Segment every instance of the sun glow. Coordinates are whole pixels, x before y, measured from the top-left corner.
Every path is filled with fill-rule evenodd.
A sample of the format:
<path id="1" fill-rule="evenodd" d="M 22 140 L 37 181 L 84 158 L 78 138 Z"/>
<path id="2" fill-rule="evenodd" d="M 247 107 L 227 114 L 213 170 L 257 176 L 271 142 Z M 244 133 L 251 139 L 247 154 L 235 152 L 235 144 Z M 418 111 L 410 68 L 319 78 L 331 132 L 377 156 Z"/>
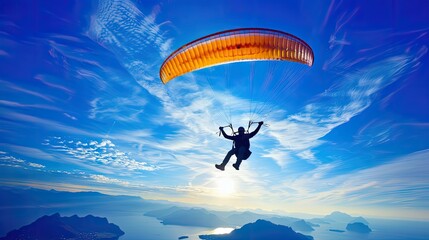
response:
<path id="1" fill-rule="evenodd" d="M 216 194 L 220 197 L 230 197 L 236 192 L 235 187 L 234 181 L 231 179 L 227 177 L 221 177 L 216 179 Z"/>
<path id="2" fill-rule="evenodd" d="M 220 235 L 221 234 L 227 234 L 231 233 L 234 229 L 235 228 L 218 228 L 214 229 L 211 233 L 212 234 Z"/>

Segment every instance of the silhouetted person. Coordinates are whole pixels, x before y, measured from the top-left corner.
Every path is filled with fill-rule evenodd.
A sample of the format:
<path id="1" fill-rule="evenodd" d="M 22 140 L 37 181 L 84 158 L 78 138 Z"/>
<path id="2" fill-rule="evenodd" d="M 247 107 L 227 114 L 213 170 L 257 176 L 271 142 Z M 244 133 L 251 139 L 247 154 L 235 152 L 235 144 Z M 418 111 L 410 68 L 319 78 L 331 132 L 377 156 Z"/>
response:
<path id="1" fill-rule="evenodd" d="M 245 130 L 242 126 L 238 128 L 238 135 L 229 136 L 224 132 L 223 127 L 219 127 L 220 130 L 223 136 L 226 138 L 234 141 L 233 147 L 227 154 L 221 164 L 217 164 L 214 166 L 218 169 L 223 171 L 226 165 L 229 161 L 231 157 L 235 154 L 237 158 L 236 163 L 232 166 L 238 171 L 242 160 L 246 160 L 251 154 L 250 147 L 250 143 L 249 139 L 256 135 L 260 129 L 263 124 L 262 121 L 258 123 L 258 127 L 252 132 L 247 134 L 246 135 Z"/>

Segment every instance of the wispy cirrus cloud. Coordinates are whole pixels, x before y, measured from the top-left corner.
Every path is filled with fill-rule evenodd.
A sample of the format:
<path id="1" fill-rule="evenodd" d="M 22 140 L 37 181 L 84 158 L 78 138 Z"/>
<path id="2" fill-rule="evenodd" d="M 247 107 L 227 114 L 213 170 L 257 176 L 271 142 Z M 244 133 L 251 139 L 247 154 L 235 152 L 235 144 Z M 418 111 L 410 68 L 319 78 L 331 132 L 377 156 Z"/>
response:
<path id="1" fill-rule="evenodd" d="M 74 76 L 73 79 L 66 79 L 71 82 L 69 83 L 48 74 L 36 74 L 35 79 L 50 88 L 66 93 L 69 99 L 63 100 L 67 102 L 75 99 L 81 94 L 78 90 L 83 83 L 88 91 L 89 104 L 90 108 L 88 116 L 90 119 L 94 119 L 130 122 L 136 122 L 141 120 L 142 115 L 145 111 L 148 101 L 144 96 L 148 94 L 120 67 L 115 64 L 105 64 L 106 59 L 110 59 L 110 52 L 106 53 L 102 47 L 85 38 L 81 38 L 65 35 L 50 34 L 46 43 L 50 48 L 49 53 L 55 62 L 67 71 L 69 76 Z M 108 55 L 108 57 L 100 57 L 100 55 Z"/>
<path id="2" fill-rule="evenodd" d="M 56 99 L 51 96 L 47 94 L 43 94 L 36 91 L 31 90 L 12 83 L 7 81 L 0 80 L 0 84 L 4 87 L 3 91 L 5 91 L 7 89 L 11 90 L 16 93 L 19 93 L 32 96 L 38 98 L 42 99 L 48 102 L 55 102 Z"/>
<path id="3" fill-rule="evenodd" d="M 60 80 L 56 79 L 52 76 L 40 74 L 39 74 L 34 77 L 34 78 L 42 83 L 47 86 L 57 90 L 60 90 L 70 95 L 75 93 L 74 92 L 74 91 L 68 88 L 62 84 L 56 82 L 61 82 Z"/>
<path id="4" fill-rule="evenodd" d="M 150 92 L 153 95 L 161 98 L 166 97 L 165 92 L 162 88 L 160 82 L 156 81 L 155 66 L 158 66 L 160 60 L 168 54 L 172 40 L 167 38 L 160 28 L 164 23 L 157 23 L 156 18 L 161 10 L 160 6 L 155 6 L 150 14 L 145 14 L 130 1 L 111 1 L 109 2 L 100 2 L 94 15 L 88 31 L 89 37 L 103 46 L 111 50 L 128 70 L 137 82 Z M 144 53 L 145 61 L 141 61 L 141 57 Z"/>
<path id="5" fill-rule="evenodd" d="M 45 160 L 51 161 L 56 159 L 52 156 L 52 155 L 38 148 L 31 147 L 18 145 L 8 144 L 4 143 L 0 143 L 0 147 L 1 146 L 8 149 L 16 154 L 24 155 L 24 156 Z"/>
<path id="6" fill-rule="evenodd" d="M 148 102 L 142 95 L 141 91 L 136 88 L 134 92 L 129 95 L 121 97 L 105 98 L 98 98 L 93 99 L 90 103 L 91 109 L 88 117 L 91 119 L 112 119 L 116 121 L 127 122 L 137 122 L 142 120 L 141 115 L 145 112 L 145 108 Z"/>
<path id="7" fill-rule="evenodd" d="M 403 207 L 424 207 L 426 201 L 429 194 L 429 167 L 426 162 L 429 156 L 429 150 L 424 150 L 404 156 L 398 158 L 385 164 L 340 175 L 334 176 L 327 174 L 335 168 L 335 164 L 328 167 L 328 165 L 322 166 L 304 175 L 295 181 L 286 183 L 290 188 L 295 189 L 294 194 L 287 197 L 295 200 L 304 199 L 308 201 L 343 204 L 345 198 L 353 204 L 372 205 L 382 204 L 387 205 L 399 205 Z"/>
<path id="8" fill-rule="evenodd" d="M 48 110 L 61 111 L 61 109 L 57 107 L 51 105 L 37 104 L 31 104 L 16 102 L 17 101 L 0 100 L 0 105 L 8 107 L 25 108 L 32 109 L 30 108 L 37 109 L 44 109 Z"/>
<path id="9" fill-rule="evenodd" d="M 25 114 L 19 113 L 12 111 L 6 111 L 4 117 L 5 118 L 12 121 L 16 121 L 29 123 L 48 129 L 52 129 L 60 131 L 66 133 L 74 134 L 78 134 L 86 136 L 98 137 L 102 137 L 102 136 L 96 133 L 88 131 L 75 127 L 67 125 L 50 119 L 41 118 L 36 116 Z"/>
<path id="10" fill-rule="evenodd" d="M 269 152 L 262 155 L 264 157 L 273 159 L 276 163 L 276 164 L 282 168 L 283 168 L 287 167 L 290 162 L 293 161 L 293 157 L 291 156 L 289 151 L 282 149 L 271 149 L 268 151 Z"/>
<path id="11" fill-rule="evenodd" d="M 354 136 L 355 140 L 354 144 L 360 144 L 369 147 L 379 145 L 395 139 L 398 137 L 394 132 L 394 129 L 398 126 L 390 121 L 386 120 L 374 120 L 369 122 L 360 129 L 359 129 L 358 133 Z"/>
<path id="12" fill-rule="evenodd" d="M 7 57 L 11 56 L 10 55 L 9 53 L 4 50 L 0 50 L 0 56 Z"/>

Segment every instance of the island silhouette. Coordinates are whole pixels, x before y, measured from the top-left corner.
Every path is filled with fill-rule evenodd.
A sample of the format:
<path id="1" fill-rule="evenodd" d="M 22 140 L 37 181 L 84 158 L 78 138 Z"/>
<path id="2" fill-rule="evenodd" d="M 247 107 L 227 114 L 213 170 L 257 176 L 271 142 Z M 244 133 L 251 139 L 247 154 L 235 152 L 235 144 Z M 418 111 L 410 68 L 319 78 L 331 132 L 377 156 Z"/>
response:
<path id="1" fill-rule="evenodd" d="M 207 235 L 199 235 L 200 239 L 211 240 L 239 240 L 243 239 L 262 240 L 286 240 L 284 239 L 293 240 L 313 240 L 313 237 L 304 235 L 296 232 L 292 230 L 292 228 L 286 226 L 274 224 L 268 221 L 264 220 L 257 220 L 256 222 L 247 224 L 238 229 L 233 230 L 230 234 L 213 235 L 215 234 Z"/>
<path id="2" fill-rule="evenodd" d="M 61 217 L 59 213 L 57 213 L 50 216 L 43 216 L 32 223 L 10 232 L 4 237 L 0 239 L 1 240 L 17 240 L 32 239 L 55 240 L 62 239 L 85 240 L 91 239 L 92 240 L 116 240 L 125 233 L 116 225 L 108 222 L 106 218 L 97 217 L 90 215 L 83 217 L 79 217 L 76 215 L 69 217 Z"/>
<path id="3" fill-rule="evenodd" d="M 366 224 L 359 222 L 355 222 L 353 223 L 349 223 L 346 227 L 347 230 L 352 232 L 363 233 L 368 233 L 372 231 Z"/>

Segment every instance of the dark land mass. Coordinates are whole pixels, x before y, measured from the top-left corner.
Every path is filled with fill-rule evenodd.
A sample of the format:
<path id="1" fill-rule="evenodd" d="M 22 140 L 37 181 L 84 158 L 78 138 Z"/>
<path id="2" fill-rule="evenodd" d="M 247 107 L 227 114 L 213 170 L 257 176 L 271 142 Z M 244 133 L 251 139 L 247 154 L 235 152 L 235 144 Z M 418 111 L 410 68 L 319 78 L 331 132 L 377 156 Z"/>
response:
<path id="1" fill-rule="evenodd" d="M 354 222 L 356 223 L 349 223 L 346 228 L 348 231 L 360 233 L 368 233 L 372 231 L 366 224 L 358 222 Z"/>
<path id="2" fill-rule="evenodd" d="M 242 240 L 246 239 L 259 240 L 268 240 L 266 239 L 275 240 L 312 240 L 313 237 L 301 234 L 294 231 L 289 227 L 274 224 L 268 221 L 264 220 L 257 220 L 256 222 L 247 224 L 239 229 L 234 229 L 231 233 L 227 234 L 217 235 L 199 235 L 200 239 L 213 240 Z"/>
<path id="3" fill-rule="evenodd" d="M 44 216 L 38 219 L 29 225 L 24 226 L 17 230 L 13 230 L 6 235 L 6 237 L 0 238 L 0 240 L 32 240 L 36 239 L 51 240 L 65 239 L 82 240 L 116 240 L 125 233 L 116 225 L 108 222 L 106 218 L 95 217 L 91 215 L 84 217 L 79 217 L 75 215 L 70 217 L 62 217 L 57 213 L 50 216 Z"/>

